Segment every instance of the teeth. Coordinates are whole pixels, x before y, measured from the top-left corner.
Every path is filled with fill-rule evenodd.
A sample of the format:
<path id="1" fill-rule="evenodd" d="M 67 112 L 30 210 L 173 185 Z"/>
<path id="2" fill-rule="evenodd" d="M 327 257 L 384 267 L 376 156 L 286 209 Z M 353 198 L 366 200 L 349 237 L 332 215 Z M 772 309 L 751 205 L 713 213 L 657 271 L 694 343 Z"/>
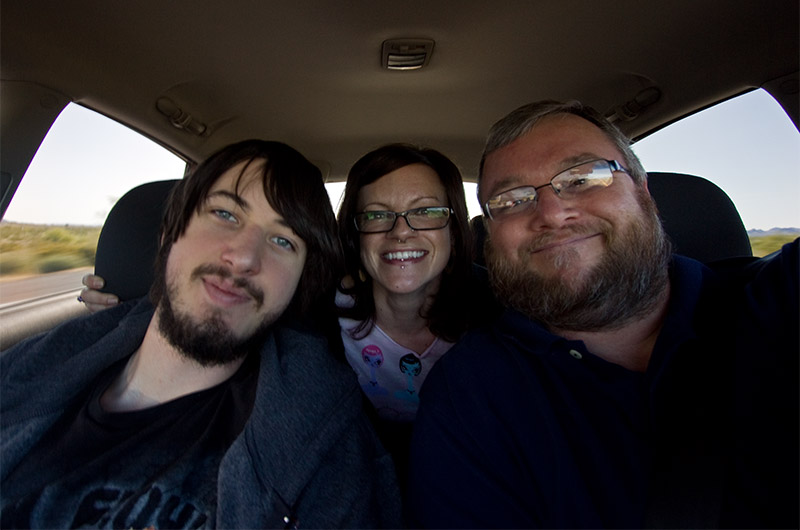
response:
<path id="1" fill-rule="evenodd" d="M 393 252 L 385 254 L 383 258 L 390 260 L 398 260 L 402 261 L 412 259 L 420 258 L 426 254 L 422 251 L 402 251 L 400 252 Z"/>

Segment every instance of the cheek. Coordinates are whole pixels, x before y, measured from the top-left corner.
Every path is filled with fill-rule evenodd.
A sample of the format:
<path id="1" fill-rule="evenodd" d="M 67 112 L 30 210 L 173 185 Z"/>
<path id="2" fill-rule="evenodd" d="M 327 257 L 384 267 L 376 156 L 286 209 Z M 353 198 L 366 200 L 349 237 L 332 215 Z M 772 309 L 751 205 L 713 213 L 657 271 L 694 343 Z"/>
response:
<path id="1" fill-rule="evenodd" d="M 229 235 L 225 234 L 220 235 L 208 229 L 202 221 L 194 218 L 188 225 L 185 231 L 171 246 L 167 264 L 167 271 L 174 270 L 182 270 L 188 274 L 189 269 L 203 263 L 211 263 L 219 256 Z"/>
<path id="2" fill-rule="evenodd" d="M 499 256 L 503 256 L 509 259 L 513 259 L 517 254 L 516 250 L 520 247 L 524 232 L 519 228 L 515 228 L 513 221 L 506 221 L 501 224 L 494 223 L 487 229 L 487 236 L 489 244 Z"/>
<path id="3" fill-rule="evenodd" d="M 167 279 L 183 276 L 188 276 L 192 265 L 190 259 L 200 257 L 194 252 L 192 252 L 190 246 L 185 238 L 180 238 L 172 245 L 167 258 L 166 271 Z"/>
<path id="4" fill-rule="evenodd" d="M 441 230 L 442 235 L 436 238 L 432 241 L 437 253 L 437 261 L 441 261 L 445 264 L 449 261 L 453 250 L 452 243 L 452 237 L 450 232 L 446 230 Z"/>
<path id="5" fill-rule="evenodd" d="M 289 305 L 296 292 L 304 267 L 304 262 L 295 263 L 271 262 L 267 261 L 263 266 L 266 274 L 262 282 L 261 287 L 265 294 L 265 306 L 268 310 L 283 309 Z"/>
<path id="6" fill-rule="evenodd" d="M 369 272 L 373 267 L 373 262 L 380 259 L 376 250 L 373 249 L 373 245 L 371 243 L 372 238 L 368 236 L 362 236 L 360 243 L 360 260 L 363 267 Z"/>
<path id="7" fill-rule="evenodd" d="M 283 280 L 282 280 L 293 294 L 300 281 L 306 265 L 306 258 L 304 254 L 293 259 L 290 259 L 285 262 L 280 264 L 277 268 L 279 270 L 283 270 L 282 276 Z"/>

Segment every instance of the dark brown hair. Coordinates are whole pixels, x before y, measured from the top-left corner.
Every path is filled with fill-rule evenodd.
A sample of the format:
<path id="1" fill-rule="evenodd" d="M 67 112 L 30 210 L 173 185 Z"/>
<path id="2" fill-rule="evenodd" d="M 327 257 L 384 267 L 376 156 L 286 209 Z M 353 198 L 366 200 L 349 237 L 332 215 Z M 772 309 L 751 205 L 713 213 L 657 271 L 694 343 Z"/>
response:
<path id="1" fill-rule="evenodd" d="M 166 288 L 164 274 L 171 247 L 185 232 L 192 217 L 201 207 L 213 185 L 226 171 L 242 162 L 246 162 L 245 168 L 255 161 L 264 161 L 261 177 L 265 197 L 272 208 L 284 218 L 294 232 L 303 240 L 307 247 L 306 261 L 299 284 L 288 311 L 296 316 L 310 316 L 326 309 L 332 316 L 335 285 L 343 270 L 341 247 L 338 240 L 336 222 L 320 171 L 300 153 L 288 145 L 279 142 L 258 140 L 247 140 L 224 147 L 212 155 L 174 188 L 168 200 L 162 224 L 162 242 L 157 255 L 155 281 L 150 293 L 151 300 L 156 306 L 160 301 Z"/>
<path id="2" fill-rule="evenodd" d="M 354 297 L 356 303 L 352 308 L 340 308 L 340 315 L 363 322 L 355 333 L 367 335 L 374 325 L 375 309 L 371 279 L 362 280 L 359 273 L 362 269 L 360 235 L 355 227 L 354 218 L 358 212 L 358 196 L 361 189 L 389 173 L 412 164 L 423 164 L 431 168 L 439 177 L 445 189 L 449 206 L 453 211 L 448 227 L 451 235 L 451 254 L 449 263 L 443 272 L 439 291 L 427 315 L 421 315 L 428 320 L 431 331 L 446 340 L 455 341 L 466 331 L 470 301 L 465 299 L 472 266 L 472 240 L 461 174 L 453 162 L 436 150 L 405 144 L 389 144 L 368 153 L 356 162 L 349 173 L 338 217 L 339 231 L 344 251 L 346 273 L 354 282 L 352 286 L 340 286 L 341 291 Z"/>

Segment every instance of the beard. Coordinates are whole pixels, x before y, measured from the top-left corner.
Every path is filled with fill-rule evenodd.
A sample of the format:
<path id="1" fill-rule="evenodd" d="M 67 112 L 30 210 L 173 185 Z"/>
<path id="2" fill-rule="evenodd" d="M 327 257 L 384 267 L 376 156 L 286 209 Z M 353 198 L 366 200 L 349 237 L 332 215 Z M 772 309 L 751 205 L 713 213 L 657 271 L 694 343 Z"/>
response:
<path id="1" fill-rule="evenodd" d="M 499 300 L 530 318 L 543 324 L 551 330 L 592 331 L 617 329 L 646 314 L 654 308 L 668 284 L 668 267 L 671 256 L 671 245 L 660 222 L 656 207 L 647 193 L 641 188 L 636 195 L 643 215 L 615 233 L 612 226 L 605 221 L 599 226 L 574 228 L 574 233 L 590 233 L 600 231 L 606 242 L 606 251 L 596 266 L 577 277 L 545 277 L 538 273 L 529 262 L 512 263 L 493 248 L 489 239 L 486 246 L 486 259 L 492 286 Z M 555 268 L 562 268 L 579 259 L 578 252 L 568 250 L 556 257 L 553 263 Z M 546 234 L 523 246 L 519 251 L 520 256 L 529 256 L 529 250 L 537 247 L 553 237 Z"/>
<path id="2" fill-rule="evenodd" d="M 166 340 L 185 357 L 192 360 L 205 367 L 224 365 L 243 358 L 260 347 L 271 326 L 280 317 L 280 312 L 267 314 L 254 332 L 244 337 L 237 336 L 229 327 L 223 317 L 223 310 L 214 307 L 205 315 L 198 319 L 177 306 L 178 288 L 175 282 L 167 282 L 165 271 L 160 271 L 155 282 L 160 284 L 155 290 L 159 295 L 157 314 L 157 321 L 159 330 Z M 191 281 L 199 280 L 203 275 L 212 274 L 225 278 L 230 277 L 231 273 L 226 269 L 209 265 L 203 265 L 196 268 L 191 275 Z M 247 290 L 255 300 L 257 311 L 263 304 L 264 296 L 261 290 L 238 278 L 234 284 Z"/>

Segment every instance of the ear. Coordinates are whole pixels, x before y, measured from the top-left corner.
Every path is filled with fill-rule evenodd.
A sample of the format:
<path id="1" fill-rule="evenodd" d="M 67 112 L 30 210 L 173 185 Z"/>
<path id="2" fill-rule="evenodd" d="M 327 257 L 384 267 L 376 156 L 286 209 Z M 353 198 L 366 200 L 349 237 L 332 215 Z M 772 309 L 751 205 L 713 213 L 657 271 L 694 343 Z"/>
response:
<path id="1" fill-rule="evenodd" d="M 648 186 L 648 179 L 646 175 L 645 177 L 642 181 L 642 187 L 649 196 L 650 194 Z"/>

